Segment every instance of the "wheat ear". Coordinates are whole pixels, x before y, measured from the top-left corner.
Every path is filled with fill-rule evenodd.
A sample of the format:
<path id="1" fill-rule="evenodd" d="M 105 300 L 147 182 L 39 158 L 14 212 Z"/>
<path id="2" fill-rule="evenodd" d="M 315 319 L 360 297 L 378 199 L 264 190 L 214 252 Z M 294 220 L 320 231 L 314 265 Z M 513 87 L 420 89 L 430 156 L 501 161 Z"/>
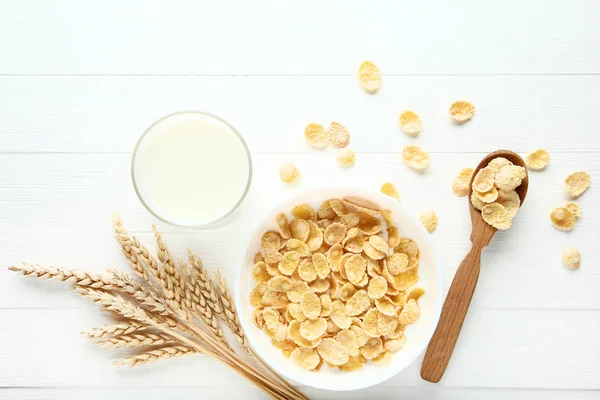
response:
<path id="1" fill-rule="evenodd" d="M 173 299 L 181 305 L 183 309 L 187 308 L 185 302 L 182 298 L 183 291 L 180 287 L 180 275 L 178 270 L 167 246 L 161 234 L 153 224 L 152 228 L 157 242 L 158 249 L 157 250 L 157 256 L 161 264 L 161 269 L 163 273 L 163 279 L 166 284 L 167 294 L 166 292 L 167 298 Z"/>
<path id="2" fill-rule="evenodd" d="M 61 281 L 75 284 L 81 286 L 89 287 L 97 289 L 112 289 L 112 284 L 109 277 L 99 274 L 78 270 L 69 269 L 58 267 L 45 267 L 37 265 L 24 264 L 23 266 L 13 266 L 9 267 L 9 270 L 19 273 L 27 277 L 42 279 Z"/>
<path id="3" fill-rule="evenodd" d="M 154 349 L 132 356 L 125 358 L 114 363 L 115 366 L 119 367 L 123 367 L 127 366 L 132 367 L 145 364 L 149 362 L 171 358 L 195 353 L 196 351 L 188 346 L 180 345 L 171 345 Z"/>
<path id="4" fill-rule="evenodd" d="M 123 225 L 123 223 L 118 213 L 114 213 L 113 216 L 113 229 L 115 233 L 115 237 L 119 244 L 123 253 L 131 267 L 137 275 L 147 281 L 150 279 L 148 273 L 139 259 L 139 243 L 134 237 L 130 238 Z"/>
<path id="5" fill-rule="evenodd" d="M 193 274 L 197 278 L 195 281 L 201 293 L 205 299 L 208 305 L 222 320 L 226 322 L 223 307 L 220 300 L 220 297 L 201 260 L 195 253 L 188 249 L 188 258 L 191 266 Z"/>
<path id="6" fill-rule="evenodd" d="M 166 334 L 158 333 L 134 333 L 129 335 L 119 335 L 108 339 L 101 342 L 100 345 L 105 348 L 114 348 L 114 349 L 126 347 L 149 346 L 158 346 L 177 341 L 174 338 Z"/>
<path id="7" fill-rule="evenodd" d="M 129 321 L 127 322 L 119 323 L 107 325 L 101 327 L 95 328 L 89 331 L 81 332 L 82 337 L 94 340 L 98 340 L 107 338 L 112 336 L 125 335 L 140 331 L 146 328 L 143 324 L 135 321 Z"/>

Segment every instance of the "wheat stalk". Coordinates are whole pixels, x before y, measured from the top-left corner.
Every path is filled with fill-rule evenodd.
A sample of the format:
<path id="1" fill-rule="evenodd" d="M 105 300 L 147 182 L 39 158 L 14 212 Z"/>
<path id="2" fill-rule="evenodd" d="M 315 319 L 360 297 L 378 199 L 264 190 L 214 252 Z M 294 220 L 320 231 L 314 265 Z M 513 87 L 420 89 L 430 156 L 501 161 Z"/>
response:
<path id="1" fill-rule="evenodd" d="M 62 281 L 72 283 L 81 286 L 89 287 L 97 289 L 108 289 L 112 288 L 110 278 L 96 273 L 50 266 L 51 267 L 45 267 L 37 265 L 24 264 L 23 266 L 13 266 L 9 267 L 9 270 L 19 273 L 27 277 L 50 280 Z"/>
<path id="2" fill-rule="evenodd" d="M 114 349 L 126 347 L 149 346 L 157 346 L 175 342 L 174 338 L 168 335 L 160 333 L 134 333 L 132 334 L 125 334 L 116 336 L 103 341 L 99 344 L 105 348 L 114 348 Z"/>
<path id="3" fill-rule="evenodd" d="M 126 322 L 107 325 L 101 327 L 95 328 L 89 331 L 81 332 L 82 337 L 94 340 L 98 340 L 114 336 L 130 334 L 142 330 L 147 327 L 142 324 L 135 321 L 130 321 Z"/>
<path id="4" fill-rule="evenodd" d="M 188 346 L 180 345 L 172 345 L 170 346 L 160 347 L 156 349 L 149 350 L 139 354 L 125 358 L 114 363 L 118 367 L 123 367 L 127 366 L 132 367 L 144 364 L 150 362 L 165 359 L 196 353 L 196 351 Z"/>

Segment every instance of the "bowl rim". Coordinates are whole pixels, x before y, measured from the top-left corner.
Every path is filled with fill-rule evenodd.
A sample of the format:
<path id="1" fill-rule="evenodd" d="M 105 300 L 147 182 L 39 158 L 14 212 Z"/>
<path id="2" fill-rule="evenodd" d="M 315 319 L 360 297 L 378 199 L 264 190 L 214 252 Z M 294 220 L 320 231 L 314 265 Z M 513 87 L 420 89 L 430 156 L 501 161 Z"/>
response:
<path id="1" fill-rule="evenodd" d="M 350 391 L 364 389 L 381 383 L 393 377 L 414 363 L 426 349 L 439 321 L 444 300 L 444 290 L 443 270 L 439 257 L 432 240 L 431 236 L 416 217 L 402 204 L 398 202 L 397 207 L 401 209 L 422 233 L 431 251 L 431 256 L 434 262 L 434 267 L 438 280 L 437 290 L 439 299 L 435 306 L 432 325 L 426 332 L 427 339 L 421 349 L 411 358 L 398 368 L 387 373 L 383 373 L 376 379 L 369 380 L 358 384 L 350 385 L 346 388 L 338 387 L 330 387 L 294 376 L 278 369 L 265 358 L 259 349 L 248 336 L 248 345 L 264 363 L 289 380 L 306 386 L 329 391 Z M 296 192 L 284 198 L 267 212 L 261 215 L 259 220 L 253 227 L 246 239 L 245 243 L 250 243 L 251 239 L 257 235 L 269 218 L 275 215 L 283 204 L 292 202 L 295 198 L 304 197 L 323 192 L 332 191 L 349 191 L 348 197 L 355 196 L 360 197 L 362 193 L 372 198 L 387 199 L 387 196 L 375 191 L 356 186 L 342 185 L 329 185 L 309 188 L 300 192 Z M 239 312 L 245 308 L 242 302 L 241 289 L 242 274 L 249 247 L 248 245 L 244 250 L 237 265 L 235 277 L 234 292 L 234 304 Z M 248 331 L 246 318 L 239 318 L 243 329 Z M 326 192 L 322 198 L 328 198 Z"/>

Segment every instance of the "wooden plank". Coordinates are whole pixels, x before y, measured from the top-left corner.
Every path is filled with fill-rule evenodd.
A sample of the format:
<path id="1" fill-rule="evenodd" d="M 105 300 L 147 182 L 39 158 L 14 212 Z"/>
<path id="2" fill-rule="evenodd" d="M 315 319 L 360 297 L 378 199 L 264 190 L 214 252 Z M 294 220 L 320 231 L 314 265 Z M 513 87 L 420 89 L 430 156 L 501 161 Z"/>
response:
<path id="1" fill-rule="evenodd" d="M 247 2 L 177 1 L 170 2 L 146 1 L 143 8 L 135 1 L 109 0 L 94 5 L 61 0 L 39 1 L 2 1 L 0 13 L 0 74 L 188 74 L 251 75 L 276 74 L 296 75 L 317 74 L 354 74 L 362 59 L 374 59 L 386 74 L 545 74 L 598 73 L 600 64 L 600 26 L 596 23 L 600 5 L 592 0 L 564 1 L 509 1 L 493 4 L 464 0 L 444 4 L 414 1 L 390 3 L 376 0 L 367 6 L 359 0 L 323 2 L 312 0 L 296 4 L 285 4 L 272 0 Z"/>
<path id="2" fill-rule="evenodd" d="M 306 145 L 303 133 L 307 123 L 314 121 L 326 125 L 333 121 L 341 121 L 351 132 L 351 147 L 362 152 L 400 151 L 407 144 L 416 144 L 431 152 L 487 152 L 499 148 L 508 148 L 518 152 L 526 152 L 538 147 L 546 147 L 551 153 L 600 151 L 596 132 L 600 122 L 600 75 L 592 76 L 453 76 L 387 77 L 379 94 L 369 95 L 360 88 L 354 76 L 264 77 L 0 77 L 0 133 L 0 152 L 131 152 L 143 131 L 155 120 L 169 113 L 185 109 L 207 110 L 229 120 L 243 134 L 253 152 L 315 152 Z M 465 98 L 476 104 L 476 116 L 469 123 L 459 126 L 452 123 L 447 111 L 452 101 Z M 398 118 L 403 109 L 412 109 L 421 115 L 425 127 L 416 140 L 400 132 Z"/>
<path id="3" fill-rule="evenodd" d="M 158 388 L 154 387 L 138 388 L 105 388 L 0 388 L 0 400 L 7 400 L 17 399 L 26 400 L 79 400 L 83 398 L 87 400 L 103 400 L 109 398 L 125 398 L 131 400 L 161 400 L 167 398 L 173 398 L 184 400 L 238 398 L 251 399 L 267 399 L 267 397 L 251 386 L 242 385 L 230 386 L 217 388 L 197 387 Z M 403 387 L 396 391 L 391 391 L 389 387 L 376 386 L 374 388 L 352 392 L 328 392 L 304 387 L 300 389 L 312 399 L 332 399 L 365 398 L 364 396 L 380 400 L 389 399 L 398 399 L 398 395 L 415 400 L 429 400 L 433 398 L 440 400 L 452 400 L 456 399 L 467 400 L 503 400 L 509 398 L 513 400 L 562 400 L 567 398 L 571 400 L 592 400 L 598 398 L 599 392 L 592 390 L 545 390 L 541 389 L 447 388 L 442 386 L 434 387 Z"/>
<path id="4" fill-rule="evenodd" d="M 600 369 L 599 364 L 591 361 L 600 358 L 600 339 L 597 333 L 600 328 L 600 311 L 473 310 L 466 322 L 455 352 L 442 383 L 443 387 L 576 389 L 599 390 L 600 384 L 597 379 Z M 151 382 L 153 387 L 219 387 L 245 384 L 244 380 L 223 366 L 205 357 L 191 356 L 131 370 L 116 370 L 110 363 L 124 354 L 102 349 L 78 337 L 78 332 L 102 323 L 97 306 L 91 305 L 83 310 L 0 310 L 0 342 L 1 366 L 0 386 L 85 387 L 105 386 L 108 382 L 115 387 L 144 388 Z M 404 371 L 377 387 L 432 387 L 419 378 L 420 359 Z"/>
<path id="5" fill-rule="evenodd" d="M 201 254 L 208 267 L 222 269 L 231 281 L 248 239 L 260 219 L 282 200 L 309 188 L 331 184 L 354 185 L 374 190 L 387 180 L 394 182 L 401 192 L 403 204 L 416 215 L 424 208 L 435 208 L 441 222 L 432 236 L 442 262 L 446 287 L 450 284 L 455 271 L 467 250 L 470 224 L 465 198 L 456 198 L 451 191 L 451 183 L 460 168 L 478 163 L 480 154 L 435 154 L 430 171 L 422 175 L 416 174 L 401 163 L 397 154 L 359 154 L 356 165 L 349 171 L 337 168 L 332 152 L 315 152 L 308 154 L 259 154 L 254 157 L 255 179 L 250 193 L 240 210 L 224 226 L 198 230 L 179 229 L 159 223 L 141 206 L 131 186 L 127 154 L 42 154 L 0 155 L 0 243 L 0 265 L 5 266 L 25 261 L 101 271 L 111 268 L 128 268 L 110 232 L 110 214 L 120 210 L 127 227 L 152 249 L 153 240 L 150 228 L 155 222 L 165 233 L 168 241 L 177 254 L 183 255 L 186 248 L 192 248 Z M 593 186 L 579 199 L 584 214 L 572 232 L 564 233 L 553 228 L 547 216 L 551 209 L 567 201 L 563 187 L 564 176 L 573 169 L 585 170 L 597 177 L 600 173 L 600 160 L 596 157 L 582 157 L 577 154 L 556 154 L 546 172 L 531 174 L 528 198 L 510 231 L 498 233 L 483 254 L 481 277 L 472 305 L 483 308 L 600 309 L 600 271 L 594 267 L 600 260 L 600 250 L 591 238 L 599 237 L 598 206 L 592 202 L 597 187 Z M 68 294 L 46 295 L 57 285 L 36 283 L 16 278 L 3 269 L 0 273 L 0 307 L 82 307 Z M 277 168 L 284 161 L 293 161 L 303 173 L 303 183 L 295 188 L 283 187 L 278 180 Z M 566 269 L 560 261 L 560 250 L 571 246 L 578 247 L 583 255 L 583 265 L 577 272 Z"/>

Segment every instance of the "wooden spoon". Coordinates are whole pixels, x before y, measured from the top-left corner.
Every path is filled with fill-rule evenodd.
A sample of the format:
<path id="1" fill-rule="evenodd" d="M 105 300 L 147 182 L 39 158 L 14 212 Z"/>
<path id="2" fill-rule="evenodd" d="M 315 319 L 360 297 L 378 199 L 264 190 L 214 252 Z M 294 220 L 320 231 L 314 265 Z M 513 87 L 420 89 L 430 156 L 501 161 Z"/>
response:
<path id="1" fill-rule="evenodd" d="M 473 173 L 469 187 L 468 201 L 472 224 L 472 230 L 470 239 L 472 243 L 471 249 L 462 262 L 457 271 L 443 306 L 439 322 L 427 349 L 421 369 L 421 377 L 425 380 L 436 383 L 440 381 L 447 367 L 457 340 L 476 286 L 480 270 L 480 257 L 483 248 L 487 246 L 497 229 L 486 223 L 483 219 L 479 210 L 475 209 L 470 200 L 472 192 L 472 186 L 473 180 L 478 171 L 488 165 L 491 160 L 497 157 L 504 157 L 516 165 L 521 166 L 527 171 L 525 163 L 519 155 L 511 151 L 505 150 L 500 150 L 488 154 L 479 164 Z M 521 184 L 516 190 L 523 205 L 528 189 L 528 177 L 527 173 Z"/>

